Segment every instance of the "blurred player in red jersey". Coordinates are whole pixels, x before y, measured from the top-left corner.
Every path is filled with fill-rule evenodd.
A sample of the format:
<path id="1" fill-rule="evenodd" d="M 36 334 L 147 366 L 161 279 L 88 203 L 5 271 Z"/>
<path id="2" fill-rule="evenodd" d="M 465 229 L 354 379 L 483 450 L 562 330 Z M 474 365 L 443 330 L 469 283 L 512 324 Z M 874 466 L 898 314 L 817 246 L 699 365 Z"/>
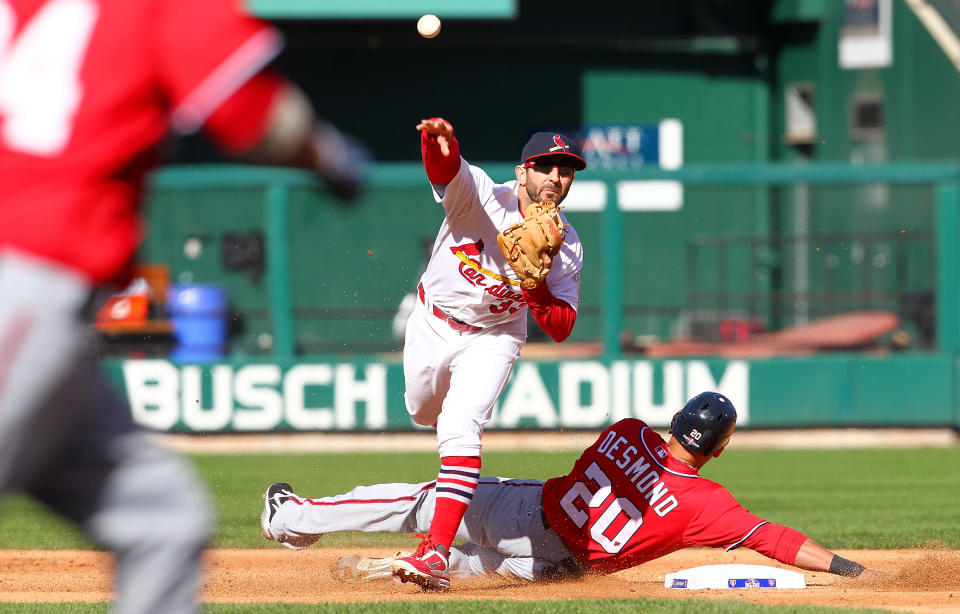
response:
<path id="1" fill-rule="evenodd" d="M 483 478 L 456 536 L 468 541 L 451 549 L 449 564 L 452 575 L 465 577 L 496 573 L 531 580 L 616 572 L 688 547 L 709 546 L 730 550 L 743 546 L 786 564 L 814 571 L 826 571 L 848 577 L 872 577 L 879 573 L 834 554 L 797 530 L 756 517 L 741 506 L 723 486 L 699 476 L 699 468 L 722 452 L 735 428 L 736 410 L 725 396 L 709 391 L 692 398 L 674 417 L 668 442 L 639 419 L 624 419 L 607 428 L 576 462 L 570 474 L 545 481 Z M 261 521 L 263 535 L 295 549 L 310 545 L 324 533 L 339 531 L 422 531 L 430 526 L 436 482 L 416 484 L 384 484 L 358 488 L 343 495 L 313 499 L 299 498 L 285 482 L 271 485 Z M 394 557 L 353 559 L 339 571 L 350 578 L 387 577 Z"/>
<path id="2" fill-rule="evenodd" d="M 183 462 L 152 444 L 133 424 L 127 406 L 112 393 L 98 367 L 89 325 L 98 297 L 126 278 L 140 236 L 139 209 L 144 175 L 156 162 L 158 146 L 171 128 L 181 134 L 204 130 L 227 152 L 261 162 L 311 167 L 338 196 L 352 197 L 363 185 L 366 150 L 314 115 L 311 106 L 295 86 L 266 68 L 282 47 L 280 37 L 269 25 L 242 12 L 235 0 L 0 0 L 0 496 L 13 491 L 27 492 L 81 527 L 92 539 L 116 553 L 116 610 L 121 613 L 180 613 L 193 611 L 201 555 L 214 523 L 207 490 Z"/>

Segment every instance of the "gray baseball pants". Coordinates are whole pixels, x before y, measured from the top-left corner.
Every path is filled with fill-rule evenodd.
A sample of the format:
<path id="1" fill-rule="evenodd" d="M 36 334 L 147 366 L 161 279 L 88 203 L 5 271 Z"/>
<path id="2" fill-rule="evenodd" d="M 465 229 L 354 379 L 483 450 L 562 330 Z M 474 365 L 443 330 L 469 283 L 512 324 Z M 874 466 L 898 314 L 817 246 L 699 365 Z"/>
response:
<path id="1" fill-rule="evenodd" d="M 14 491 L 27 493 L 81 527 L 93 541 L 111 550 L 116 556 L 115 611 L 121 614 L 175 614 L 195 612 L 201 553 L 213 528 L 213 511 L 205 488 L 189 466 L 170 453 L 156 446 L 133 422 L 128 407 L 114 394 L 99 367 L 92 333 L 82 314 L 89 311 L 91 288 L 84 278 L 66 268 L 11 252 L 0 252 L 0 498 Z"/>
<path id="2" fill-rule="evenodd" d="M 578 572 L 569 552 L 555 531 L 545 525 L 542 515 L 542 481 L 483 477 L 456 535 L 467 542 L 450 549 L 450 574 L 455 577 L 470 577 L 495 573 L 530 580 L 556 578 L 558 574 Z M 281 505 L 272 518 L 270 528 L 273 537 L 323 534 L 340 531 L 385 532 L 428 532 L 435 505 L 434 481 L 416 484 L 396 483 L 361 486 L 343 494 L 315 499 L 294 498 Z"/>

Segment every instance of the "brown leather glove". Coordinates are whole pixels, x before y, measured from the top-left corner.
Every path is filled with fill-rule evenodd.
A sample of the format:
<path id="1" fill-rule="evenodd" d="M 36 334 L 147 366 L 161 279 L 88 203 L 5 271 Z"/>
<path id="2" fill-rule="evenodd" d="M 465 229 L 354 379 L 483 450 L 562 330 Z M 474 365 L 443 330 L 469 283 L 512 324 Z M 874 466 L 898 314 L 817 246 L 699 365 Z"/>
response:
<path id="1" fill-rule="evenodd" d="M 540 203 L 531 203 L 527 208 L 523 222 L 517 223 L 500 233 L 497 238 L 500 249 L 520 279 L 522 288 L 531 290 L 544 281 L 550 269 L 549 264 L 544 262 L 543 254 L 548 254 L 551 260 L 559 251 L 565 236 L 563 222 L 559 214 L 559 208 L 553 200 Z"/>

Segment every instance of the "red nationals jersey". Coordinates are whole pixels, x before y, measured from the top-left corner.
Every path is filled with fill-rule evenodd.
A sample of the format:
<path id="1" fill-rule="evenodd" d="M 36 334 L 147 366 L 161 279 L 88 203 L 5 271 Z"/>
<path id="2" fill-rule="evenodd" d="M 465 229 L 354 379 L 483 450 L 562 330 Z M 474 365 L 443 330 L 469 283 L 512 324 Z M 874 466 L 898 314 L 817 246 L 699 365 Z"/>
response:
<path id="1" fill-rule="evenodd" d="M 805 536 L 782 525 L 773 525 L 745 510 L 723 486 L 699 476 L 695 470 L 670 455 L 664 440 L 641 420 L 625 419 L 613 424 L 580 457 L 569 475 L 547 481 L 543 490 L 543 507 L 547 520 L 564 541 L 571 553 L 584 567 L 604 574 L 635 566 L 686 547 L 709 546 L 731 549 L 744 545 L 791 564 Z"/>
<path id="2" fill-rule="evenodd" d="M 280 36 L 264 23 L 243 13 L 239 0 L 0 0 L 0 251 L 14 249 L 59 262 L 85 273 L 95 283 L 120 275 L 130 261 L 140 237 L 137 209 L 144 172 L 154 163 L 156 149 L 170 126 L 184 133 L 196 131 L 280 51 Z M 264 129 L 267 105 L 262 103 L 240 121 L 210 131 L 226 148 L 252 146 Z M 263 92 L 260 98 L 274 95 L 272 90 Z"/>

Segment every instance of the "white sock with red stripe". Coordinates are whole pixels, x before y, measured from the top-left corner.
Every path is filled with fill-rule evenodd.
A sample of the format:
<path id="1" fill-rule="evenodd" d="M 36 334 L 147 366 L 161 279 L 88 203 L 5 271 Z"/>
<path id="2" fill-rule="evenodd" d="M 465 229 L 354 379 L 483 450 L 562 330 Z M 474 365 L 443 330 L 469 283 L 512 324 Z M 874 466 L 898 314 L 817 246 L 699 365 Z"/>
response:
<path id="1" fill-rule="evenodd" d="M 476 491 L 480 475 L 481 457 L 459 457 L 449 456 L 441 458 L 441 469 L 436 482 L 436 505 L 429 533 L 431 541 L 443 545 L 449 550 L 460 523 Z"/>

